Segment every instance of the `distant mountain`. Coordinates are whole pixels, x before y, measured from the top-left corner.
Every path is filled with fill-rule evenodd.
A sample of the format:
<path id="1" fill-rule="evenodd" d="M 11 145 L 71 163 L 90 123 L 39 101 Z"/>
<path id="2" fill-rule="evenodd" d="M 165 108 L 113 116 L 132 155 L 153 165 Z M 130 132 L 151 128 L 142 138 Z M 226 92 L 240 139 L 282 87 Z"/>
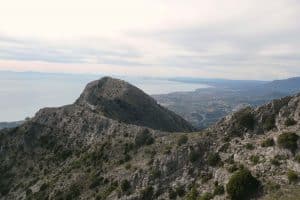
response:
<path id="1" fill-rule="evenodd" d="M 186 133 L 173 133 L 159 131 L 145 126 L 174 131 L 173 125 L 178 131 L 187 130 L 188 123 L 183 124 L 179 117 L 155 104 L 155 101 L 133 86 L 120 80 L 105 77 L 88 85 L 76 103 L 58 108 L 43 108 L 33 117 L 17 128 L 0 130 L 0 199 L 40 199 L 87 200 L 91 199 L 100 200 L 154 200 L 173 199 L 196 200 L 201 199 L 227 200 L 268 200 L 284 199 L 299 200 L 300 150 L 300 95 L 290 96 L 272 101 L 258 108 L 245 108 L 226 117 L 210 128 L 200 132 Z M 153 119 L 154 115 L 168 125 Z M 129 116 L 128 122 L 123 116 Z M 148 116 L 143 118 L 141 114 Z"/>
<path id="2" fill-rule="evenodd" d="M 269 90 L 279 92 L 291 94 L 289 93 L 295 93 L 299 92 L 300 88 L 300 77 L 295 77 L 291 78 L 282 80 L 275 80 L 266 84 L 265 83 L 262 87 Z"/>
<path id="3" fill-rule="evenodd" d="M 23 121 L 19 121 L 15 122 L 0 122 L 0 130 L 6 128 L 13 128 L 18 126 L 22 124 L 23 123 L 25 122 Z"/>
<path id="4" fill-rule="evenodd" d="M 237 110 L 246 106 L 258 106 L 266 103 L 274 99 L 280 98 L 288 95 L 292 95 L 300 91 L 300 78 L 298 77 L 293 78 L 268 82 L 258 81 L 246 81 L 222 80 L 216 79 L 218 80 L 186 79 L 173 79 L 179 81 L 188 81 L 204 83 L 215 87 L 203 89 L 199 89 L 193 92 L 180 92 L 158 95 L 152 95 L 158 102 L 181 116 L 198 128 L 206 128 L 215 123 L 223 117 Z"/>

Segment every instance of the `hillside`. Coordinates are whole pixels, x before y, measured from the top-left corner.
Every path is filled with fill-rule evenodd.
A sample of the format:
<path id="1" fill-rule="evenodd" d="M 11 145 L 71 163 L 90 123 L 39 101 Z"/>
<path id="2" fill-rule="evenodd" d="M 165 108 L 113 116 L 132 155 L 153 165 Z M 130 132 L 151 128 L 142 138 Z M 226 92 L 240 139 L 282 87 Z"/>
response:
<path id="1" fill-rule="evenodd" d="M 115 88 L 116 84 L 107 83 L 105 79 L 89 84 L 79 99 L 74 104 L 58 108 L 46 108 L 39 111 L 35 117 L 16 128 L 0 132 L 0 177 L 1 199 L 142 199 L 177 199 L 200 200 L 213 199 L 217 200 L 226 199 L 279 199 L 288 195 L 294 200 L 299 199 L 300 152 L 299 136 L 300 126 L 300 95 L 282 98 L 257 108 L 246 108 L 228 116 L 210 128 L 201 132 L 185 133 L 170 133 L 152 129 L 148 119 L 127 122 L 123 121 L 123 114 L 117 112 L 132 109 L 119 108 L 114 101 L 120 97 L 125 102 L 136 102 L 141 100 L 133 98 L 131 91 L 126 92 L 129 96 L 123 97 L 124 86 Z M 112 79 L 108 80 L 122 85 L 125 83 Z M 107 105 L 112 106 L 112 113 L 107 112 Z M 138 122 L 145 126 L 137 126 Z M 146 110 L 144 115 L 150 111 Z"/>

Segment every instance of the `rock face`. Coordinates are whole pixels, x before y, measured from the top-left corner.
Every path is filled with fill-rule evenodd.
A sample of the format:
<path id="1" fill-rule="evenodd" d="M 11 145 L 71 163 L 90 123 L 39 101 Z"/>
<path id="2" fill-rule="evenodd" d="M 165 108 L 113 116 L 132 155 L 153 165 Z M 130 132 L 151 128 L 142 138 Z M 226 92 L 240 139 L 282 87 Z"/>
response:
<path id="1" fill-rule="evenodd" d="M 186 132 L 194 130 L 192 126 L 182 118 L 172 112 L 157 104 L 155 100 L 136 87 L 124 81 L 107 77 L 102 78 L 102 79 L 89 83 L 79 98 L 76 102 L 77 105 L 85 106 L 90 108 L 97 112 L 98 112 L 109 118 L 130 124 L 132 124 L 149 127 L 154 129 L 171 132 L 178 132 L 182 131 Z"/>
<path id="2" fill-rule="evenodd" d="M 300 187 L 297 175 L 300 175 L 300 138 L 294 135 L 291 142 L 289 137 L 280 137 L 287 132 L 299 135 L 300 125 L 300 95 L 277 100 L 258 108 L 249 108 L 241 110 L 227 117 L 214 126 L 201 132 L 185 133 L 168 133 L 150 128 L 154 118 L 141 118 L 143 121 L 131 116 L 135 107 L 145 105 L 149 105 L 165 114 L 164 109 L 159 106 L 138 89 L 122 81 L 109 78 L 90 83 L 75 104 L 57 108 L 46 108 L 39 111 L 36 116 L 15 129 L 6 129 L 0 132 L 0 199 L 104 199 L 143 200 L 162 199 L 212 199 L 217 200 L 234 199 L 226 189 L 227 184 L 237 171 L 241 174 L 241 170 L 246 168 L 261 185 L 260 192 L 244 199 L 285 199 L 287 192 L 290 199 L 298 200 Z M 286 146 L 282 142 L 293 145 L 293 152 Z M 267 195 L 274 195 L 276 191 L 282 191 L 276 197 Z M 285 138 L 280 144 L 277 138 Z M 137 112 L 138 114 L 147 112 L 143 110 Z M 153 127 L 163 129 L 162 125 Z M 126 121 L 126 114 L 130 120 Z M 137 126 L 140 122 L 144 126 Z"/>

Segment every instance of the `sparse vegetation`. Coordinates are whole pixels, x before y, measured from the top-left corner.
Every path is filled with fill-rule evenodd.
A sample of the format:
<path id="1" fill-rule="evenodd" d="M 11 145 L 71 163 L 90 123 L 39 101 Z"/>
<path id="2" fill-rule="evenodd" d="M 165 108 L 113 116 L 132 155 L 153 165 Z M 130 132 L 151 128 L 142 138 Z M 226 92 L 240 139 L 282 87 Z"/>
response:
<path id="1" fill-rule="evenodd" d="M 227 191 L 227 192 L 232 200 L 239 200 L 243 199 L 244 200 L 249 199 L 256 194 L 259 190 L 260 186 L 260 182 L 254 177 L 252 175 L 249 170 L 245 169 L 240 169 L 242 170 L 237 171 L 230 179 L 226 187 Z"/>

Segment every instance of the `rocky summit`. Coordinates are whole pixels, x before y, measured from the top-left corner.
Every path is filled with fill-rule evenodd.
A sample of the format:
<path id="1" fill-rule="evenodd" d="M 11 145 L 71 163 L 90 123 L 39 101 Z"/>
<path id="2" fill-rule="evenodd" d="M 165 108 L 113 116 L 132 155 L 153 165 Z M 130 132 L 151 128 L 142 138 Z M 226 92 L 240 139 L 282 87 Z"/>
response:
<path id="1" fill-rule="evenodd" d="M 101 199 L 148 200 L 154 199 L 221 200 L 225 199 L 240 200 L 260 199 L 264 200 L 283 199 L 296 200 L 300 199 L 299 177 L 300 173 L 300 141 L 299 137 L 300 125 L 300 94 L 276 100 L 257 108 L 245 108 L 226 117 L 213 126 L 200 132 L 188 132 L 194 129 L 180 117 L 160 106 L 151 98 L 135 87 L 123 81 L 110 78 L 104 78 L 89 84 L 77 101 L 73 104 L 57 108 L 46 108 L 39 111 L 34 118 L 15 128 L 2 130 L 0 134 L 0 199 Z"/>
<path id="2" fill-rule="evenodd" d="M 142 126 L 146 126 L 154 129 L 171 132 L 176 132 L 181 131 L 188 132 L 194 130 L 192 126 L 182 118 L 161 106 L 151 97 L 138 88 L 124 81 L 108 77 L 101 78 L 102 79 L 89 83 L 75 104 L 86 107 L 109 118 L 122 122 Z"/>

